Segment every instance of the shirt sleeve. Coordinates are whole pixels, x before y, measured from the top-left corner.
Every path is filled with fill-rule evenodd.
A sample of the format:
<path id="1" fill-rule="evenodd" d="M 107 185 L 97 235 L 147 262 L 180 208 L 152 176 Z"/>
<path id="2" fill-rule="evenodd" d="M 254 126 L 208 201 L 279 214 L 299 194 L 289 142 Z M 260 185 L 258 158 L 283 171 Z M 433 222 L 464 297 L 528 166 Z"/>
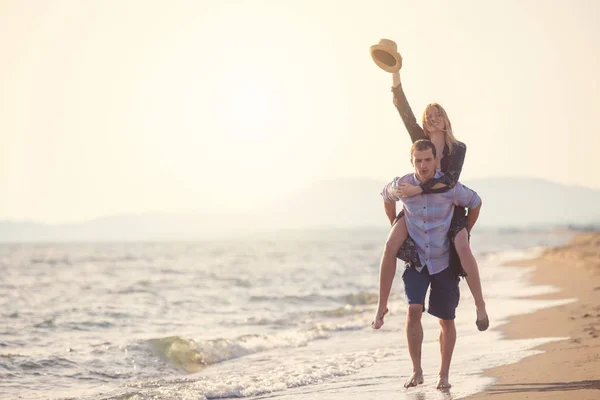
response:
<path id="1" fill-rule="evenodd" d="M 447 168 L 442 177 L 436 178 L 424 183 L 420 186 L 424 193 L 443 193 L 450 190 L 458 183 L 463 166 L 466 154 L 466 145 L 460 141 L 453 149 L 452 153 L 448 155 L 449 161 Z M 446 187 L 435 189 L 432 187 L 438 183 L 446 184 Z"/>
<path id="2" fill-rule="evenodd" d="M 382 197 L 384 202 L 396 202 L 402 200 L 394 194 L 394 189 L 401 183 L 407 183 L 411 174 L 409 174 L 402 177 L 397 177 L 392 181 L 384 186 L 381 193 L 380 193 Z"/>
<path id="3" fill-rule="evenodd" d="M 454 188 L 454 204 L 460 206 L 465 207 L 470 209 L 478 207 L 481 203 L 481 199 L 477 193 L 471 189 L 458 182 Z"/>
<path id="4" fill-rule="evenodd" d="M 413 143 L 418 140 L 426 138 L 423 129 L 418 124 L 402 88 L 401 84 L 391 88 L 394 96 L 394 103 L 400 115 Z"/>

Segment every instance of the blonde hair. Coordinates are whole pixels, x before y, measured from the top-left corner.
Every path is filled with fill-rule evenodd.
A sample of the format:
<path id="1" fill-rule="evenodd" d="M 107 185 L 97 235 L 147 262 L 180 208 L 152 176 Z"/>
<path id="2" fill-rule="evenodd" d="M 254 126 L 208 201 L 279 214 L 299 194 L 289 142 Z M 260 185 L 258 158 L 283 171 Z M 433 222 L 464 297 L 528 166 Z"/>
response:
<path id="1" fill-rule="evenodd" d="M 430 139 L 430 134 L 427 128 L 427 113 L 431 108 L 435 107 L 440 112 L 445 123 L 445 127 L 444 131 L 445 135 L 445 141 L 450 153 L 452 153 L 453 147 L 458 144 L 458 140 L 454 137 L 450 121 L 445 110 L 444 110 L 442 106 L 437 103 L 432 103 L 427 105 L 423 113 L 422 120 L 423 129 L 426 137 Z"/>

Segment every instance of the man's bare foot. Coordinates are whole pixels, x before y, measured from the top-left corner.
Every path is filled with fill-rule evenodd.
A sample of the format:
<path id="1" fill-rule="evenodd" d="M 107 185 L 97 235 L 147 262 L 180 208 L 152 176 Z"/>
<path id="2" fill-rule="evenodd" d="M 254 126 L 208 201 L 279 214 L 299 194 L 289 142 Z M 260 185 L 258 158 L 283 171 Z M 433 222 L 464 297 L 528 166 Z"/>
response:
<path id="1" fill-rule="evenodd" d="M 436 388 L 439 390 L 446 390 L 451 388 L 451 383 L 450 385 L 448 377 L 440 376 L 437 383 Z"/>
<path id="2" fill-rule="evenodd" d="M 489 325 L 489 321 L 485 306 L 478 308 L 477 309 L 477 314 L 476 325 L 479 331 L 484 331 L 488 329 Z"/>
<path id="3" fill-rule="evenodd" d="M 420 384 L 424 384 L 424 380 L 422 371 L 418 371 L 420 372 L 414 372 L 409 380 L 405 382 L 404 387 L 406 388 L 415 387 Z"/>
<path id="4" fill-rule="evenodd" d="M 386 308 L 384 312 L 382 314 L 379 310 L 371 323 L 371 327 L 374 329 L 380 329 L 384 324 L 384 316 L 390 311 Z"/>

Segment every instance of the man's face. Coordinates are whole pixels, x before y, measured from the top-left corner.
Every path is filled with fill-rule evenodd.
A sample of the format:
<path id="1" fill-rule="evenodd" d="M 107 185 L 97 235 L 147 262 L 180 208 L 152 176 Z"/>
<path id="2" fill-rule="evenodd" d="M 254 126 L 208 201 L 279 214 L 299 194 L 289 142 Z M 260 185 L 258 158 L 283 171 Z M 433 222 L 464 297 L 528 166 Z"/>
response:
<path id="1" fill-rule="evenodd" d="M 435 169 L 436 165 L 434 156 L 431 148 L 428 148 L 426 151 L 415 150 L 412 157 L 411 162 L 414 166 L 417 177 L 423 183 L 428 181 L 434 177 L 435 173 Z"/>

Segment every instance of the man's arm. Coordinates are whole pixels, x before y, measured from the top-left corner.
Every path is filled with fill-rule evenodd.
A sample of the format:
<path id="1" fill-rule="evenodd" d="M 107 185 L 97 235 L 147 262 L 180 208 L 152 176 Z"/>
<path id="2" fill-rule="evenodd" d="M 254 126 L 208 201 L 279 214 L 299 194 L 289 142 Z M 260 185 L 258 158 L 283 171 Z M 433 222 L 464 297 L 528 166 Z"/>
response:
<path id="1" fill-rule="evenodd" d="M 458 181 L 454 189 L 454 204 L 464 207 L 468 207 L 467 224 L 467 230 L 470 232 L 473 227 L 478 219 L 482 202 L 481 198 L 476 192 L 463 185 Z"/>
<path id="2" fill-rule="evenodd" d="M 470 233 L 477 220 L 478 219 L 482 203 L 482 201 L 480 201 L 478 206 L 471 208 L 468 209 L 467 220 L 467 231 Z"/>
<path id="3" fill-rule="evenodd" d="M 384 201 L 384 207 L 386 215 L 390 221 L 390 225 L 393 225 L 394 222 L 396 217 L 396 202 L 388 202 Z"/>
<path id="4" fill-rule="evenodd" d="M 389 220 L 392 226 L 396 217 L 396 202 L 401 200 L 398 194 L 398 186 L 402 184 L 410 181 L 411 174 L 408 174 L 400 178 L 400 177 L 393 178 L 395 179 L 383 187 L 381 194 L 383 199 L 385 212 Z"/>

